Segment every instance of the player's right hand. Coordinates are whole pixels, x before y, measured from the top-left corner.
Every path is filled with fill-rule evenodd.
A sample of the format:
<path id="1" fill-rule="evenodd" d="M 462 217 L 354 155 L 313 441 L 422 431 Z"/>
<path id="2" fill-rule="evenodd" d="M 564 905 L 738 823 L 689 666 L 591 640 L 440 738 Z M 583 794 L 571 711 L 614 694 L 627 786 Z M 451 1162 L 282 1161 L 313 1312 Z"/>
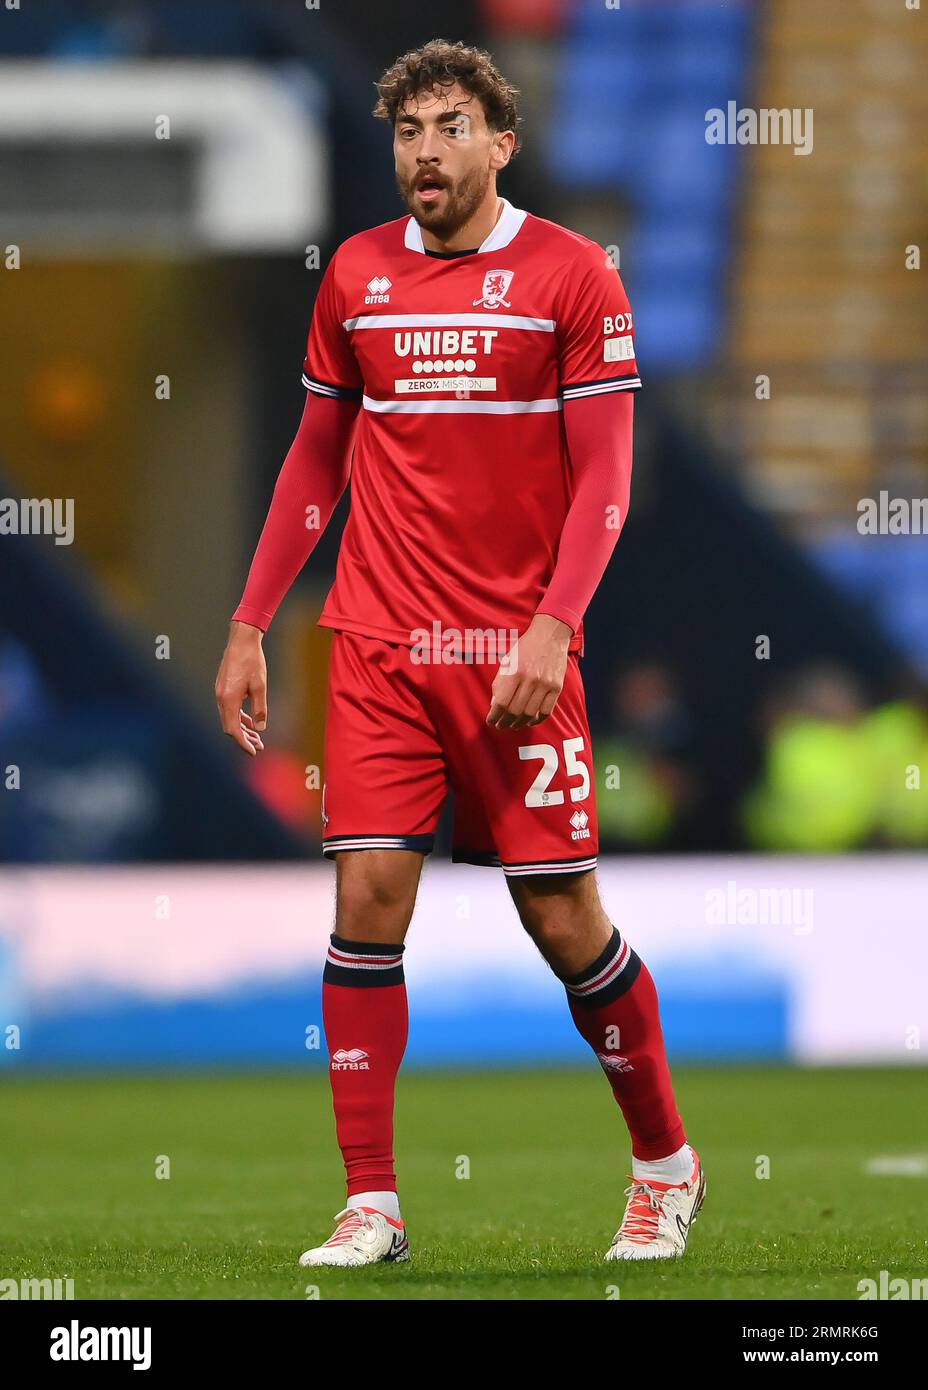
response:
<path id="1" fill-rule="evenodd" d="M 215 684 L 215 695 L 223 730 L 251 757 L 264 748 L 259 731 L 265 730 L 267 719 L 267 673 L 262 644 L 263 633 L 260 629 L 241 622 L 233 622 Z M 243 707 L 246 700 L 251 700 L 251 713 L 246 712 Z"/>

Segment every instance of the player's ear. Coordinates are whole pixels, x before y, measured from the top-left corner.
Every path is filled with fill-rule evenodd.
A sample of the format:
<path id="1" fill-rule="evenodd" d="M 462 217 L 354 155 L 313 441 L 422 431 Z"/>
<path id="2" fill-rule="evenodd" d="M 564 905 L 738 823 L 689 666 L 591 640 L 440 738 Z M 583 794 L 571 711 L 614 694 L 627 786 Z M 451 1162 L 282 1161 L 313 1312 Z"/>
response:
<path id="1" fill-rule="evenodd" d="M 491 164 L 494 169 L 500 170 L 508 164 L 511 158 L 515 140 L 514 132 L 509 131 L 494 133 L 491 154 Z"/>

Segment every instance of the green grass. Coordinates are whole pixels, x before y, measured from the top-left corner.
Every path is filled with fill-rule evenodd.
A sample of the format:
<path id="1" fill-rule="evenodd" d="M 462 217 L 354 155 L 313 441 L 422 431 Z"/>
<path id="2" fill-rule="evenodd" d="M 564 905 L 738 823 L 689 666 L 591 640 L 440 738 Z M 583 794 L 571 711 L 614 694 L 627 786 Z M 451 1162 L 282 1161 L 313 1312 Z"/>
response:
<path id="1" fill-rule="evenodd" d="M 399 1084 L 398 1157 L 402 1197 L 414 1257 L 408 1264 L 350 1271 L 300 1270 L 299 1252 L 326 1237 L 344 1195 L 326 1077 L 317 1073 L 41 1078 L 5 1076 L 0 1083 L 4 1138 L 0 1142 L 0 1277 L 73 1277 L 76 1298 L 303 1299 L 313 1283 L 322 1298 L 409 1299 L 606 1299 L 617 1285 L 622 1299 L 854 1299 L 862 1277 L 928 1275 L 928 1178 L 872 1178 L 863 1167 L 873 1154 L 928 1153 L 926 1082 L 918 1070 L 683 1069 L 674 1072 L 678 1102 L 707 1169 L 708 1195 L 684 1261 L 656 1265 L 605 1265 L 601 1258 L 622 1215 L 629 1160 L 625 1128 L 601 1074 L 591 1071 L 406 1075 Z M 170 1157 L 170 1180 L 155 1179 L 157 1156 Z M 770 1180 L 755 1177 L 758 1155 L 770 1157 Z M 459 1155 L 469 1158 L 470 1178 L 455 1177 Z"/>

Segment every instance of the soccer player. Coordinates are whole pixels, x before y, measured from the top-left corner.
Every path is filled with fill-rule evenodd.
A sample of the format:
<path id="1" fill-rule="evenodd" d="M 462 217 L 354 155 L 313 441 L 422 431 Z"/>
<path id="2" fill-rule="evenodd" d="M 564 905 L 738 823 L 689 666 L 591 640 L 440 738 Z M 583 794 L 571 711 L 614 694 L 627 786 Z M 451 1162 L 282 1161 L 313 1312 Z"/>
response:
<path id="1" fill-rule="evenodd" d="M 326 730 L 322 852 L 336 862 L 336 915 L 323 978 L 323 1010 L 337 1133 L 347 1173 L 347 1201 L 331 1237 L 301 1256 L 301 1265 L 358 1265 L 409 1258 L 393 1156 L 394 1089 L 408 1034 L 403 952 L 422 868 L 450 787 L 455 793 L 454 861 L 501 866 L 522 924 L 563 986 L 574 1022 L 597 1056 L 631 1133 L 632 1171 L 625 1212 L 605 1259 L 651 1259 L 682 1255 L 706 1182 L 675 1105 L 653 978 L 600 902 L 594 871 L 598 847 L 593 764 L 580 668 L 585 611 L 613 551 L 630 499 L 633 391 L 639 387 L 629 305 L 613 262 L 596 242 L 509 204 L 495 185 L 518 147 L 516 93 L 483 50 L 435 40 L 403 56 L 382 76 L 375 113 L 392 126 L 397 182 L 409 214 L 346 239 L 327 267 L 315 302 L 304 367 L 306 409 L 281 471 L 215 685 L 223 728 L 251 757 L 263 748 L 268 686 L 261 638 L 352 478 L 352 505 L 320 625 L 333 629 Z"/>

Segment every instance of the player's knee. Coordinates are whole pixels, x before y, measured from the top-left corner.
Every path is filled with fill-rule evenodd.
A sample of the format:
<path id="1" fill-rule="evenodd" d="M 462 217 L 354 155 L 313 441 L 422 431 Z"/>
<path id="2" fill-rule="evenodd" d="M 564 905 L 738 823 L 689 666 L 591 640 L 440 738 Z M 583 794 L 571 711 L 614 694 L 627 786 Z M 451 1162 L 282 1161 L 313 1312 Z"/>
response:
<path id="1" fill-rule="evenodd" d="M 369 880 L 342 887 L 337 895 L 337 912 L 340 917 L 355 919 L 373 913 L 380 915 L 401 909 L 408 900 L 407 896 L 394 884 L 376 880 Z"/>
<path id="2" fill-rule="evenodd" d="M 530 883 L 525 880 L 509 880 L 510 888 L 522 925 L 541 949 L 568 941 L 587 929 L 591 912 L 595 914 L 602 911 L 592 874 L 535 876 Z"/>
<path id="3" fill-rule="evenodd" d="M 537 938 L 564 932 L 575 918 L 579 906 L 574 893 L 565 890 L 564 885 L 543 885 L 539 883 L 531 886 L 520 884 L 513 892 L 513 898 L 522 924 L 531 936 Z"/>
<path id="4" fill-rule="evenodd" d="M 537 907 L 520 913 L 523 927 L 546 957 L 557 951 L 563 946 L 569 944 L 581 929 L 581 924 L 569 911 L 555 912 L 548 909 L 539 910 Z"/>
<path id="5" fill-rule="evenodd" d="M 407 866 L 396 862 L 396 854 L 378 856 L 375 864 L 367 855 L 345 854 L 345 864 L 339 864 L 336 898 L 336 931 L 360 940 L 382 938 L 397 941 L 405 932 L 414 906 L 417 876 L 410 873 Z"/>

